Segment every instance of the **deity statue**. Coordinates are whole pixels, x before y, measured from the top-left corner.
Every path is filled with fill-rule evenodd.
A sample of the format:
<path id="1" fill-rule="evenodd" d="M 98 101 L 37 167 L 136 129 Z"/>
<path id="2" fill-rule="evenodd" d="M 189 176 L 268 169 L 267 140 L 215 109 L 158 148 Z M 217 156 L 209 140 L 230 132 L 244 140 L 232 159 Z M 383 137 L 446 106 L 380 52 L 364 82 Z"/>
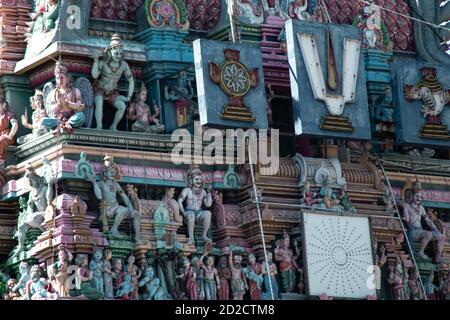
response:
<path id="1" fill-rule="evenodd" d="M 450 272 L 448 272 L 446 278 L 444 282 L 443 280 L 442 293 L 445 300 L 450 300 Z"/>
<path id="2" fill-rule="evenodd" d="M 166 85 L 164 90 L 165 96 L 166 101 L 175 101 L 175 105 L 177 113 L 176 120 L 178 127 L 186 126 L 189 122 L 189 109 L 194 92 L 191 82 L 187 80 L 187 72 L 183 70 L 178 74 L 177 84 L 170 86 Z"/>
<path id="3" fill-rule="evenodd" d="M 409 276 L 408 283 L 410 295 L 410 299 L 413 300 L 421 300 L 422 294 L 421 295 L 421 290 L 419 282 L 419 278 L 420 276 L 418 271 L 416 270 L 411 270 Z"/>
<path id="4" fill-rule="evenodd" d="M 248 257 L 249 261 L 249 265 L 244 268 L 244 273 L 248 280 L 250 295 L 251 300 L 260 300 L 261 296 L 263 277 L 261 274 L 261 265 L 256 260 L 255 254 L 251 253 Z"/>
<path id="5" fill-rule="evenodd" d="M 113 271 L 112 269 L 113 275 L 113 286 L 115 293 L 118 290 L 124 281 L 125 274 L 123 270 L 122 260 L 119 258 L 115 258 L 112 263 Z"/>
<path id="6" fill-rule="evenodd" d="M 400 257 L 397 257 L 395 265 L 390 265 L 389 269 L 390 269 L 389 279 L 388 280 L 389 284 L 391 284 L 392 288 L 393 296 L 394 300 L 407 300 L 407 298 L 404 289 L 404 271 Z"/>
<path id="7" fill-rule="evenodd" d="M 218 290 L 218 300 L 229 300 L 230 295 L 230 291 L 229 282 L 231 279 L 231 271 L 228 265 L 228 261 L 226 257 L 222 256 L 219 260 L 218 266 L 217 268 L 220 281 L 220 290 Z"/>
<path id="8" fill-rule="evenodd" d="M 213 241 L 207 237 L 211 222 L 211 212 L 207 210 L 203 210 L 202 206 L 209 208 L 212 206 L 212 186 L 208 187 L 207 191 L 203 190 L 202 171 L 196 166 L 191 167 L 186 176 L 186 180 L 187 188 L 183 189 L 178 199 L 179 208 L 187 223 L 189 238 L 188 243 L 193 244 L 194 242 L 194 231 L 195 223 L 198 222 L 203 224 L 203 228 L 202 239 L 207 242 Z"/>
<path id="9" fill-rule="evenodd" d="M 442 255 L 445 237 L 437 228 L 433 221 L 428 217 L 424 208 L 421 204 L 423 200 L 423 195 L 421 185 L 419 182 L 415 182 L 412 187 L 410 199 L 403 206 L 403 219 L 405 222 L 408 229 L 408 236 L 411 241 L 420 241 L 420 248 L 418 254 L 419 257 L 423 259 L 429 259 L 424 251 L 430 241 L 435 240 L 437 252 L 436 255 L 436 263 L 440 263 L 442 260 Z M 428 226 L 432 231 L 424 230 L 421 223 L 422 217 Z"/>
<path id="10" fill-rule="evenodd" d="M 92 77 L 97 80 L 95 84 L 95 116 L 98 130 L 103 128 L 103 106 L 105 101 L 111 103 L 117 110 L 113 121 L 109 129 L 117 132 L 117 126 L 121 120 L 127 108 L 126 104 L 131 101 L 133 95 L 135 84 L 134 78 L 129 66 L 123 57 L 123 43 L 120 35 L 114 34 L 109 45 L 105 50 L 105 54 L 101 61 L 98 53 L 96 51 L 92 56 L 94 62 L 92 70 Z M 120 95 L 118 88 L 118 82 L 124 74 L 129 84 L 127 97 Z"/>
<path id="11" fill-rule="evenodd" d="M 52 83 L 46 84 L 44 88 L 44 99 L 46 108 L 47 116 L 42 118 L 42 126 L 50 131 L 59 128 L 64 129 L 70 132 L 75 128 L 80 128 L 86 121 L 85 112 L 86 107 L 83 101 L 81 90 L 72 84 L 68 70 L 68 68 L 61 62 L 57 62 L 55 66 L 54 72 L 56 83 L 55 88 Z"/>
<path id="12" fill-rule="evenodd" d="M 112 251 L 109 249 L 105 249 L 103 253 L 103 273 L 104 289 L 104 293 L 105 299 L 113 299 L 114 297 L 113 281 L 114 273 L 112 270 L 111 262 L 110 262 L 112 258 Z"/>
<path id="13" fill-rule="evenodd" d="M 92 285 L 93 275 L 93 271 L 90 271 L 88 268 L 89 263 L 87 254 L 78 254 L 76 260 L 76 264 L 78 268 L 76 272 L 76 282 L 75 280 L 77 295 L 80 296 L 80 295 L 90 300 L 102 300 L 104 297 L 103 293 L 97 289 Z"/>
<path id="14" fill-rule="evenodd" d="M 141 271 L 135 263 L 135 257 L 131 254 L 128 258 L 128 263 L 125 268 L 126 275 L 129 275 L 131 278 L 131 280 L 134 290 L 131 295 L 131 298 L 137 300 L 139 299 L 138 288 L 139 278 L 141 277 L 142 273 Z"/>
<path id="15" fill-rule="evenodd" d="M 104 226 L 104 231 L 107 226 L 107 221 L 106 217 L 115 217 L 114 224 L 110 231 L 110 236 L 120 239 L 126 238 L 126 236 L 120 233 L 118 229 L 123 220 L 129 216 L 133 219 L 133 223 L 135 234 L 135 239 L 138 243 L 142 240 L 141 235 L 141 213 L 133 207 L 132 203 L 121 187 L 118 182 L 122 177 L 120 168 L 114 161 L 113 157 L 107 154 L 104 159 L 104 163 L 101 174 L 102 180 L 97 182 L 95 176 L 91 176 L 86 179 L 93 184 L 95 195 L 101 202 L 100 206 L 102 219 Z M 126 207 L 119 205 L 117 199 L 117 195 L 119 195 L 126 206 Z"/>
<path id="16" fill-rule="evenodd" d="M 155 275 L 153 267 L 149 266 L 145 270 L 143 278 L 139 281 L 139 287 L 145 287 L 147 292 L 143 295 L 143 300 L 166 300 L 166 295 L 164 290 L 161 285 L 161 281 Z"/>
<path id="17" fill-rule="evenodd" d="M 303 190 L 303 194 L 302 203 L 304 203 L 307 207 L 311 207 L 313 203 L 314 204 L 317 204 L 319 201 L 320 200 L 315 198 L 317 198 L 317 192 L 312 191 L 311 189 L 311 185 L 310 181 L 307 181 L 305 185 Z"/>
<path id="18" fill-rule="evenodd" d="M 272 300 L 272 295 L 270 289 L 272 287 L 273 295 L 273 299 L 278 299 L 278 285 L 276 280 L 276 276 L 278 273 L 276 265 L 273 261 L 273 255 L 270 251 L 267 254 L 268 266 L 265 261 L 262 266 L 261 273 L 263 275 L 264 281 L 263 280 L 265 290 L 260 297 L 264 300 Z"/>
<path id="19" fill-rule="evenodd" d="M 18 293 L 20 297 L 26 298 L 26 292 L 27 286 L 29 279 L 29 273 L 30 269 L 28 265 L 28 263 L 22 261 L 19 266 L 19 270 L 20 278 L 12 288 L 12 292 L 14 293 Z"/>
<path id="20" fill-rule="evenodd" d="M 206 265 L 202 264 L 202 268 L 204 272 L 204 278 L 203 280 L 206 300 L 217 300 L 217 291 L 221 289 L 220 285 L 220 281 L 217 269 L 214 266 L 214 256 L 208 256 Z M 203 258 L 207 255 L 201 257 L 203 261 Z"/>
<path id="21" fill-rule="evenodd" d="M 36 90 L 34 95 L 30 99 L 30 104 L 32 109 L 34 110 L 32 116 L 32 124 L 28 123 L 28 115 L 26 110 L 25 113 L 21 118 L 22 125 L 26 128 L 32 130 L 32 133 L 18 138 L 17 141 L 19 144 L 23 144 L 32 140 L 48 132 L 47 128 L 44 127 L 42 123 L 44 118 L 48 117 L 46 109 L 45 109 L 43 92 L 39 90 Z"/>
<path id="22" fill-rule="evenodd" d="M 66 298 L 70 296 L 69 276 L 69 270 L 70 264 L 73 258 L 72 254 L 65 246 L 61 244 L 58 248 L 58 260 L 53 265 L 49 266 L 48 271 L 48 276 L 51 282 L 52 286 L 57 293 L 60 298 Z"/>
<path id="23" fill-rule="evenodd" d="M 134 121 L 131 127 L 132 131 L 136 132 L 145 133 L 162 133 L 165 129 L 165 125 L 161 124 L 159 119 L 160 113 L 160 109 L 154 100 L 153 103 L 153 107 L 155 112 L 152 116 L 150 108 L 146 103 L 148 92 L 143 83 L 140 90 L 140 93 L 135 95 L 135 100 L 131 104 L 128 111 L 128 119 Z"/>
<path id="24" fill-rule="evenodd" d="M 197 300 L 197 293 L 196 278 L 196 274 L 193 266 L 188 258 L 184 258 L 183 262 L 184 266 L 184 272 L 183 274 L 178 276 L 178 278 L 183 278 L 185 284 L 186 294 L 189 300 Z"/>
<path id="25" fill-rule="evenodd" d="M 373 0 L 368 0 L 370 1 L 365 2 L 361 11 L 359 15 L 354 18 L 353 25 L 357 26 L 362 32 L 363 40 L 362 42 L 363 48 L 372 48 L 388 50 L 393 46 L 389 38 L 388 30 L 385 24 L 383 23 L 381 15 L 381 11 L 379 7 L 375 5 Z"/>
<path id="26" fill-rule="evenodd" d="M 345 211 L 353 213 L 356 213 L 356 209 L 354 207 L 351 202 L 350 197 L 347 191 L 348 189 L 347 183 L 345 182 L 342 186 L 341 190 L 337 198 L 338 201 L 339 199 L 339 204 Z"/>
<path id="27" fill-rule="evenodd" d="M 239 22 L 245 25 L 261 25 L 264 21 L 264 14 L 263 9 L 259 0 L 236 0 L 234 4 L 234 14 Z"/>
<path id="28" fill-rule="evenodd" d="M 46 210 L 53 200 L 54 196 L 54 187 L 53 189 L 54 179 L 50 163 L 44 158 L 43 162 L 46 164 L 44 166 L 46 174 L 39 176 L 31 165 L 26 166 L 25 180 L 28 184 L 30 188 L 29 197 L 26 210 L 21 214 L 19 218 L 17 231 L 18 245 L 16 252 L 13 254 L 12 258 L 18 256 L 23 250 L 25 241 L 26 233 L 30 228 L 36 228 L 45 231 L 41 225 L 43 223 Z"/>
<path id="29" fill-rule="evenodd" d="M 199 257 L 195 256 L 191 259 L 191 262 L 194 272 L 196 276 L 195 278 L 196 284 L 196 289 L 197 291 L 196 296 L 196 300 L 205 300 L 205 290 L 204 277 L 204 273 L 202 267 L 203 264 L 201 259 Z"/>
<path id="30" fill-rule="evenodd" d="M 434 284 L 434 272 L 430 270 L 429 274 L 424 283 L 425 293 L 426 291 L 427 300 L 437 300 L 435 292 L 439 290 L 439 287 Z"/>
<path id="31" fill-rule="evenodd" d="M 93 258 L 89 265 L 89 270 L 93 273 L 92 280 L 92 285 L 93 287 L 104 295 L 104 289 L 103 268 L 103 252 L 101 249 L 97 249 L 94 251 Z"/>
<path id="32" fill-rule="evenodd" d="M 18 284 L 18 282 L 16 279 L 12 278 L 10 278 L 6 283 L 6 292 L 3 297 L 4 300 L 24 300 L 26 297 L 16 290 L 13 289 L 16 288 Z"/>
<path id="33" fill-rule="evenodd" d="M 180 213 L 180 209 L 177 200 L 174 199 L 175 189 L 176 188 L 167 188 L 166 193 L 161 201 L 166 208 L 173 213 L 173 217 L 176 222 L 183 222 L 183 217 Z"/>
<path id="34" fill-rule="evenodd" d="M 319 206 L 328 209 L 339 211 L 343 211 L 343 207 L 339 206 L 339 201 L 336 197 L 331 186 L 330 176 L 328 176 L 323 180 L 323 184 L 321 187 L 319 191 L 319 196 L 322 197 L 321 202 Z"/>
<path id="35" fill-rule="evenodd" d="M 278 242 L 277 246 L 274 251 L 275 255 L 274 256 L 276 261 L 280 263 L 280 270 L 282 281 L 283 291 L 286 293 L 291 293 L 294 291 L 296 278 L 295 272 L 300 270 L 296 262 L 297 258 L 290 247 L 290 238 L 287 232 L 284 230 L 282 241 Z"/>
<path id="36" fill-rule="evenodd" d="M 58 0 L 38 0 L 35 5 L 36 11 L 32 18 L 33 22 L 32 33 L 48 32 L 56 28 L 56 21 L 59 16 L 59 10 L 60 6 Z"/>
<path id="37" fill-rule="evenodd" d="M 131 275 L 125 273 L 124 280 L 117 288 L 117 291 L 115 296 L 116 298 L 120 298 L 123 300 L 129 300 L 133 295 L 135 291 L 135 289 Z"/>
<path id="38" fill-rule="evenodd" d="M 56 293 L 52 293 L 47 290 L 48 285 L 48 281 L 44 278 L 42 276 L 41 268 L 37 265 L 31 266 L 30 275 L 30 279 L 27 285 L 28 300 L 55 300 L 59 297 Z"/>
<path id="39" fill-rule="evenodd" d="M 242 262 L 242 255 L 238 254 L 233 255 L 233 251 L 230 249 L 229 262 L 232 277 L 231 278 L 231 288 L 233 300 L 243 300 L 243 297 L 248 289 L 249 289 L 246 276 L 245 278 L 243 269 L 241 264 Z"/>
<path id="40" fill-rule="evenodd" d="M 7 147 L 13 145 L 15 142 L 15 136 L 17 132 L 18 128 L 18 123 L 14 113 L 9 111 L 9 106 L 4 97 L 0 95 L 0 167 L 4 166 Z"/>
<path id="41" fill-rule="evenodd" d="M 262 5 L 265 13 L 268 16 L 275 16 L 279 17 L 283 19 L 287 19 L 289 18 L 286 13 L 282 11 L 282 9 L 280 5 L 280 0 L 261 0 Z"/>

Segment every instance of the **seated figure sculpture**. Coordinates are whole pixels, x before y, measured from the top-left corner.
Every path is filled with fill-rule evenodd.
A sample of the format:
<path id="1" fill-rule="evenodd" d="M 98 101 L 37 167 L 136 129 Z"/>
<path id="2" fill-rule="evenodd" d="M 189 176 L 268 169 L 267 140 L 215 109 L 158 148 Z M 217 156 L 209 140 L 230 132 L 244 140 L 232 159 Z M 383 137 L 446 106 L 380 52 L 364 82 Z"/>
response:
<path id="1" fill-rule="evenodd" d="M 28 123 L 28 116 L 27 112 L 21 117 L 21 121 L 23 126 L 28 129 L 32 129 L 32 133 L 18 138 L 17 141 L 19 144 L 23 144 L 32 140 L 48 132 L 48 131 L 42 124 L 44 118 L 48 117 L 46 109 L 45 109 L 43 92 L 39 90 L 36 90 L 34 95 L 30 99 L 30 104 L 32 109 L 34 110 L 32 116 L 32 124 Z"/>
<path id="2" fill-rule="evenodd" d="M 139 287 L 145 287 L 146 292 L 143 296 L 143 300 L 166 300 L 166 295 L 164 290 L 161 285 L 161 281 L 155 275 L 153 267 L 149 266 L 145 270 L 142 278 L 139 283 Z"/>
<path id="3" fill-rule="evenodd" d="M 132 73 L 128 64 L 123 57 L 123 43 L 120 35 L 114 34 L 109 45 L 105 51 L 105 55 L 101 61 L 98 53 L 93 54 L 94 63 L 92 70 L 92 77 L 97 80 L 95 84 L 95 117 L 97 125 L 97 129 L 103 129 L 103 114 L 104 116 L 103 106 L 105 101 L 111 103 L 117 110 L 113 121 L 109 129 L 117 132 L 117 126 L 123 117 L 126 110 L 126 103 L 130 102 L 133 95 L 135 83 Z M 118 88 L 118 82 L 124 74 L 129 84 L 127 97 L 120 95 Z"/>
<path id="4" fill-rule="evenodd" d="M 85 120 L 85 113 L 84 115 L 85 106 L 82 101 L 82 98 L 80 90 L 72 85 L 67 67 L 62 62 L 57 62 L 55 68 L 54 72 L 56 83 L 56 88 L 50 88 L 48 94 L 44 93 L 46 107 L 48 116 L 42 118 L 42 126 L 48 130 L 53 130 L 59 127 L 64 128 L 70 131 L 74 128 L 79 128 L 84 124 Z"/>
<path id="5" fill-rule="evenodd" d="M 102 169 L 102 181 L 96 181 L 95 176 L 88 177 L 87 180 L 93 184 L 95 195 L 101 202 L 100 206 L 104 224 L 107 223 L 106 217 L 113 217 L 115 218 L 113 226 L 110 231 L 111 237 L 122 239 L 127 237 L 118 231 L 119 226 L 126 217 L 131 216 L 133 223 L 135 234 L 135 240 L 139 242 L 141 241 L 141 213 L 133 207 L 132 203 L 118 182 L 122 177 L 120 168 L 114 161 L 113 157 L 107 154 L 104 159 L 104 165 Z M 119 195 L 126 206 L 121 206 L 117 200 L 117 195 Z"/>
<path id="6" fill-rule="evenodd" d="M 421 204 L 424 198 L 420 182 L 415 182 L 412 187 L 411 195 L 410 196 L 403 205 L 403 220 L 405 221 L 408 231 L 408 238 L 412 241 L 420 241 L 420 248 L 418 254 L 419 257 L 423 259 L 430 259 L 424 252 L 430 241 L 435 240 L 436 242 L 436 262 L 438 263 L 442 262 L 442 255 L 445 237 L 438 229 L 431 219 L 428 216 L 424 208 Z M 423 229 L 421 222 L 422 218 L 431 230 L 431 231 Z"/>
<path id="7" fill-rule="evenodd" d="M 50 170 L 44 170 L 44 172 L 50 172 L 50 174 L 44 174 L 43 176 L 39 176 L 30 164 L 26 168 L 25 179 L 30 188 L 29 199 L 27 204 L 27 208 L 19 217 L 17 232 L 18 242 L 18 246 L 16 251 L 13 255 L 12 258 L 16 257 L 23 251 L 26 237 L 26 232 L 31 228 L 37 228 L 43 230 L 41 224 L 43 223 L 46 210 L 51 203 L 54 197 L 53 178 L 50 165 L 47 160 L 44 160 L 45 166 Z"/>
<path id="8" fill-rule="evenodd" d="M 206 236 L 210 228 L 211 220 L 211 212 L 208 210 L 203 210 L 202 207 L 210 208 L 212 205 L 212 187 L 209 185 L 207 192 L 203 188 L 202 172 L 197 166 L 193 166 L 187 173 L 186 180 L 187 188 L 183 189 L 179 197 L 178 202 L 180 210 L 186 221 L 188 226 L 189 243 L 194 244 L 194 231 L 195 223 L 199 222 L 203 223 L 203 229 L 202 238 L 207 242 L 211 242 L 212 240 Z"/>
<path id="9" fill-rule="evenodd" d="M 145 133 L 161 133 L 165 131 L 165 126 L 160 123 L 159 117 L 160 113 L 160 109 L 154 100 L 153 105 L 155 112 L 152 116 L 150 108 L 146 103 L 148 91 L 143 83 L 140 90 L 140 94 L 136 94 L 135 102 L 131 103 L 130 107 L 128 111 L 128 119 L 136 121 L 131 126 L 132 131 L 136 132 Z"/>

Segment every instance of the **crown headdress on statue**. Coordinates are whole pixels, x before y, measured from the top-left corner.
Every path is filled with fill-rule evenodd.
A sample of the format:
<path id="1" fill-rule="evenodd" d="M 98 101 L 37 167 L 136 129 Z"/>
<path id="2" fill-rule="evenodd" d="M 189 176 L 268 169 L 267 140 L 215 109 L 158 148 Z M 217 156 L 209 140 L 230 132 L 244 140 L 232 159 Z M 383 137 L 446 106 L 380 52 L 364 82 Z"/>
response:
<path id="1" fill-rule="evenodd" d="M 108 47 L 108 49 L 110 49 L 118 47 L 123 48 L 123 43 L 122 39 L 120 35 L 116 33 L 117 34 L 113 34 L 111 41 Z"/>
<path id="2" fill-rule="evenodd" d="M 140 93 L 144 93 L 142 92 L 148 93 L 148 92 L 144 83 L 143 81 L 140 88 Z"/>
<path id="3" fill-rule="evenodd" d="M 202 173 L 198 165 L 192 165 L 188 171 L 187 171 L 185 179 L 187 185 L 190 186 L 191 184 L 191 179 L 195 176 L 201 176 L 202 174 Z"/>
<path id="4" fill-rule="evenodd" d="M 61 61 L 57 61 L 55 65 L 54 71 L 55 75 L 58 73 L 68 74 L 69 71 L 68 70 L 67 66 Z"/>

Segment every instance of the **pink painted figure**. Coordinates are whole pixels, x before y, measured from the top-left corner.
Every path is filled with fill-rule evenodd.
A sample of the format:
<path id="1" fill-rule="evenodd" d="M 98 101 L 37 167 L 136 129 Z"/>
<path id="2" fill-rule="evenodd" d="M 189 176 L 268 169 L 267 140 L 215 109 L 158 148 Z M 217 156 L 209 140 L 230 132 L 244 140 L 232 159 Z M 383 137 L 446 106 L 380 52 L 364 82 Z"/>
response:
<path id="1" fill-rule="evenodd" d="M 141 278 L 142 273 L 141 271 L 135 263 L 135 257 L 131 254 L 128 258 L 128 263 L 126 266 L 126 274 L 127 274 L 131 277 L 131 281 L 134 287 L 134 290 L 132 294 L 131 293 L 131 298 L 137 300 L 139 299 L 138 288 L 138 284 L 140 276 Z"/>
<path id="2" fill-rule="evenodd" d="M 317 193 L 312 191 L 311 188 L 311 183 L 308 181 L 307 181 L 304 187 L 303 193 L 303 197 L 302 201 L 304 202 L 307 207 L 311 207 L 313 203 L 314 204 L 315 204 L 319 202 L 318 199 L 314 199 L 317 197 Z"/>
<path id="3" fill-rule="evenodd" d="M 184 258 L 184 273 L 183 277 L 185 282 L 186 294 L 190 301 L 191 300 L 197 300 L 196 276 L 194 269 L 190 262 L 188 258 Z"/>
<path id="4" fill-rule="evenodd" d="M 113 287 L 115 291 L 118 290 L 124 281 L 125 274 L 122 270 L 122 260 L 118 258 L 115 258 L 113 261 L 113 270 L 114 274 L 113 279 Z"/>
<path id="5" fill-rule="evenodd" d="M 391 283 L 393 295 L 394 300 L 406 300 L 406 296 L 404 290 L 404 271 L 400 257 L 397 257 L 395 265 L 391 265 L 389 266 L 390 272 L 388 281 L 390 285 Z"/>
<path id="6" fill-rule="evenodd" d="M 295 271 L 300 271 L 300 269 L 295 261 L 297 257 L 295 256 L 293 252 L 290 248 L 290 239 L 288 233 L 284 230 L 282 242 L 278 244 L 274 251 L 275 255 L 274 256 L 276 262 L 277 260 L 280 264 L 280 271 L 282 282 L 283 291 L 286 293 L 292 293 L 295 287 Z"/>
<path id="7" fill-rule="evenodd" d="M 0 96 L 0 166 L 4 165 L 7 147 L 15 143 L 15 136 L 17 132 L 18 128 L 18 123 L 14 114 L 14 113 L 10 112 L 8 104 L 3 96 Z"/>
<path id="8" fill-rule="evenodd" d="M 140 94 L 136 94 L 135 99 L 131 104 L 128 110 L 128 116 L 129 120 L 136 121 L 131 125 L 131 130 L 135 132 L 146 133 L 161 133 L 165 131 L 165 126 L 161 124 L 159 119 L 160 113 L 160 109 L 154 100 L 153 103 L 153 107 L 156 113 L 152 114 L 149 105 L 146 104 L 148 93 L 146 88 L 143 83 L 139 93 Z"/>
<path id="9" fill-rule="evenodd" d="M 228 265 L 228 261 L 226 257 L 222 256 L 219 260 L 218 267 L 217 267 L 220 280 L 220 289 L 218 292 L 218 300 L 229 300 L 230 296 L 230 289 L 229 282 L 231 279 L 231 271 Z"/>
<path id="10" fill-rule="evenodd" d="M 259 300 L 261 299 L 261 295 L 262 289 L 260 284 L 255 281 L 249 279 L 249 286 L 250 296 L 251 300 Z M 256 261 L 256 257 L 255 254 L 249 254 L 249 264 L 248 268 L 250 268 L 253 273 L 257 276 L 261 274 L 262 268 L 261 264 Z"/>

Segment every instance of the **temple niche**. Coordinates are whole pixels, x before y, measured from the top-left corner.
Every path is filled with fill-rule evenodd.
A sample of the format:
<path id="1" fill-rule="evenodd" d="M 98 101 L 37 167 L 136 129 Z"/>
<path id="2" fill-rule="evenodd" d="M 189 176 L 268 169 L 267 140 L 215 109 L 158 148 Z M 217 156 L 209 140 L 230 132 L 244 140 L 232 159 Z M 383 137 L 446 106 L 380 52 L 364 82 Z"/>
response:
<path id="1" fill-rule="evenodd" d="M 449 170 L 450 78 L 438 37 L 410 15 L 440 25 L 450 3 L 422 1 L 358 0 L 35 0 L 0 1 L 0 300 L 329 300 L 348 299 L 371 300 L 448 300 L 450 296 L 450 213 Z"/>

